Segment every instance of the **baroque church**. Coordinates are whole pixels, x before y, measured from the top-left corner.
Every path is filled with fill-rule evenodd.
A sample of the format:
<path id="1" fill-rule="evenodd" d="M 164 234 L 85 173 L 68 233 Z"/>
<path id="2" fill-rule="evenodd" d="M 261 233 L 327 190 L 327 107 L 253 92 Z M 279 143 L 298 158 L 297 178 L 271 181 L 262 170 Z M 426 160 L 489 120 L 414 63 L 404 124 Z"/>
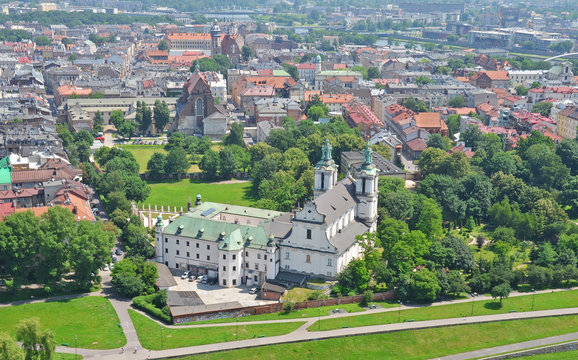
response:
<path id="1" fill-rule="evenodd" d="M 156 226 L 156 260 L 172 268 L 187 270 L 204 274 L 217 279 L 220 286 L 229 287 L 241 285 L 257 286 L 270 279 L 289 276 L 304 278 L 310 276 L 333 279 L 353 260 L 363 255 L 355 236 L 375 231 L 377 226 L 378 170 L 372 159 L 372 152 L 369 142 L 363 152 L 363 163 L 355 170 L 356 178 L 348 174 L 342 181 L 337 181 L 337 166 L 332 158 L 332 147 L 327 138 L 322 150 L 322 157 L 315 167 L 314 199 L 306 201 L 303 207 L 287 213 L 226 204 L 201 201 L 201 195 L 197 196 L 196 207 L 190 207 L 189 211 L 167 223 L 159 216 Z"/>

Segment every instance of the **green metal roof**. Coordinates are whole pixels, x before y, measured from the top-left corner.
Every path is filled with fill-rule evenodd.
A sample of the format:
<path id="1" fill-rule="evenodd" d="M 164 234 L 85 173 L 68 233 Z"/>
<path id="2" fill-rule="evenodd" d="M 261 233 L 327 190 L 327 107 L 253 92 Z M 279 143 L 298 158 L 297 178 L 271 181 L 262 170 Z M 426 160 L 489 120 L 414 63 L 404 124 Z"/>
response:
<path id="1" fill-rule="evenodd" d="M 237 251 L 247 247 L 259 249 L 263 249 L 267 247 L 269 238 L 262 226 L 252 226 L 236 224 L 213 219 L 204 219 L 188 213 L 177 218 L 166 227 L 163 232 L 166 234 L 172 234 L 197 239 L 216 242 L 220 250 L 229 251 Z"/>
<path id="2" fill-rule="evenodd" d="M 11 172 L 10 168 L 0 168 L 0 184 L 11 184 Z"/>
<path id="3" fill-rule="evenodd" d="M 225 204 L 210 202 L 205 202 L 196 207 L 190 212 L 187 214 L 188 216 L 205 218 L 210 219 L 217 217 L 221 213 L 265 219 L 272 219 L 283 214 L 278 211 L 254 208 L 242 206 Z M 212 208 L 215 211 L 208 213 Z"/>
<path id="4" fill-rule="evenodd" d="M 284 70 L 278 69 L 274 69 L 276 70 L 273 70 L 273 76 L 278 77 L 286 77 L 291 76 Z"/>
<path id="5" fill-rule="evenodd" d="M 8 156 L 4 157 L 5 158 L 0 159 L 0 169 L 6 168 L 10 169 L 10 160 Z"/>

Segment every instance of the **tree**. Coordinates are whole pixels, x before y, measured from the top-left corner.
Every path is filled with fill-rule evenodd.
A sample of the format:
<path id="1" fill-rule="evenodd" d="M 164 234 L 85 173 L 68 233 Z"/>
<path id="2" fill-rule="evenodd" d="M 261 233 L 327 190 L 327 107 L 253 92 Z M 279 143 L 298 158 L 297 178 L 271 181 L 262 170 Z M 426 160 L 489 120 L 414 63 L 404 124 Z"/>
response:
<path id="1" fill-rule="evenodd" d="M 165 168 L 165 175 L 176 175 L 181 174 L 186 172 L 190 166 L 190 165 L 187 159 L 187 155 L 184 149 L 180 147 L 176 147 L 171 149 L 166 157 Z"/>
<path id="2" fill-rule="evenodd" d="M 47 360 L 51 359 L 56 347 L 55 339 L 55 335 L 53 331 L 49 329 L 41 330 L 39 320 L 36 318 L 22 320 L 15 326 L 16 338 L 21 344 L 26 359 L 35 360 Z"/>
<path id="3" fill-rule="evenodd" d="M 446 273 L 445 271 L 441 270 L 437 273 L 438 277 L 438 281 L 441 287 L 440 295 L 446 295 L 450 296 L 457 297 L 463 292 L 468 292 L 469 288 L 466 284 L 464 279 L 460 272 L 455 270 L 452 270 Z"/>
<path id="4" fill-rule="evenodd" d="M 355 259 L 349 263 L 337 277 L 338 283 L 343 293 L 351 293 L 349 292 L 363 293 L 367 288 L 369 284 L 370 278 L 370 272 L 366 267 L 364 262 L 360 259 Z"/>
<path id="5" fill-rule="evenodd" d="M 24 354 L 20 346 L 9 334 L 5 333 L 0 333 L 0 359 L 7 360 L 25 360 Z"/>
<path id="6" fill-rule="evenodd" d="M 130 121 L 126 121 L 122 123 L 118 129 L 119 134 L 124 137 L 132 138 L 134 135 L 136 128 L 134 123 Z"/>
<path id="7" fill-rule="evenodd" d="M 450 136 L 451 137 L 453 138 L 454 134 L 458 133 L 460 130 L 460 125 L 461 117 L 459 114 L 457 114 L 448 116 L 446 121 L 448 128 Z"/>
<path id="8" fill-rule="evenodd" d="M 208 150 L 203 156 L 202 160 L 199 164 L 199 167 L 203 172 L 209 179 L 216 179 L 217 177 L 220 166 L 220 161 L 219 154 L 212 150 Z"/>
<path id="9" fill-rule="evenodd" d="M 244 131 L 244 127 L 242 123 L 238 122 L 234 122 L 231 126 L 229 135 L 226 136 L 224 142 L 225 145 L 236 145 L 243 146 L 245 145 L 243 139 Z"/>
<path id="10" fill-rule="evenodd" d="M 307 112 L 307 118 L 312 120 L 313 121 L 319 121 L 320 118 L 327 116 L 328 111 L 324 107 L 315 105 L 315 106 L 310 107 L 308 111 Z"/>
<path id="11" fill-rule="evenodd" d="M 103 131 L 104 120 L 101 112 L 99 111 L 97 111 L 93 119 L 93 124 L 92 131 L 95 136 L 98 133 Z"/>
<path id="12" fill-rule="evenodd" d="M 156 100 L 154 106 L 154 111 L 153 109 L 154 117 L 155 127 L 157 131 L 162 131 L 167 124 L 169 123 L 170 119 L 170 111 L 166 102 L 164 101 Z"/>
<path id="13" fill-rule="evenodd" d="M 541 85 L 538 81 L 534 81 L 534 83 L 533 81 L 530 88 L 532 89 L 536 89 L 541 87 Z"/>
<path id="14" fill-rule="evenodd" d="M 161 51 L 165 51 L 169 49 L 167 41 L 164 39 L 163 39 L 158 43 L 157 48 L 157 49 Z"/>
<path id="15" fill-rule="evenodd" d="M 483 140 L 483 135 L 479 127 L 472 125 L 468 125 L 468 128 L 460 134 L 460 140 L 464 141 L 466 147 L 470 147 L 473 151 L 477 151 L 478 147 L 482 146 Z"/>
<path id="16" fill-rule="evenodd" d="M 424 76 L 420 76 L 416 78 L 416 83 L 419 85 L 425 85 L 433 82 L 434 81 L 429 78 Z"/>
<path id="17" fill-rule="evenodd" d="M 570 52 L 573 49 L 574 45 L 573 41 L 567 40 L 563 41 L 557 42 L 551 45 L 550 45 L 548 49 L 561 54 Z"/>
<path id="18" fill-rule="evenodd" d="M 294 65 L 283 63 L 282 65 L 284 69 L 293 79 L 293 80 L 298 81 L 299 79 L 299 73 L 297 67 Z"/>
<path id="19" fill-rule="evenodd" d="M 110 123 L 112 123 L 115 127 L 118 130 L 121 125 L 124 121 L 124 116 L 122 110 L 115 110 L 111 113 L 110 118 Z"/>
<path id="20" fill-rule="evenodd" d="M 533 113 L 539 113 L 543 116 L 549 117 L 550 115 L 551 110 L 553 103 L 544 101 L 533 105 L 532 110 Z"/>
<path id="21" fill-rule="evenodd" d="M 460 95 L 449 100 L 448 105 L 450 107 L 457 108 L 461 108 L 465 107 L 465 102 L 464 100 Z"/>
<path id="22" fill-rule="evenodd" d="M 500 302 L 500 307 L 502 304 L 502 300 L 508 298 L 512 290 L 510 284 L 506 282 L 505 282 L 495 286 L 491 289 L 491 294 L 494 299 L 499 298 Z"/>
<path id="23" fill-rule="evenodd" d="M 567 166 L 571 171 L 571 175 L 574 176 L 578 175 L 578 140 L 574 139 L 565 139 L 556 146 L 556 153 L 560 158 L 563 164 Z"/>
<path id="24" fill-rule="evenodd" d="M 427 237 L 431 241 L 436 240 L 441 237 L 443 233 L 442 222 L 442 214 L 435 200 L 431 199 L 427 199 L 423 201 L 421 211 L 419 215 L 419 221 L 417 224 L 417 228 L 423 232 Z"/>
<path id="25" fill-rule="evenodd" d="M 219 153 L 220 167 L 220 176 L 226 179 L 230 179 L 233 175 L 238 166 L 235 155 L 233 153 L 230 148 L 226 147 L 221 149 Z"/>
<path id="26" fill-rule="evenodd" d="M 420 100 L 416 100 L 416 99 L 410 96 L 409 98 L 404 101 L 403 105 L 410 110 L 411 110 L 417 113 L 423 112 L 427 112 L 428 110 L 427 106 L 424 101 Z"/>
<path id="27" fill-rule="evenodd" d="M 147 105 L 142 102 L 141 109 L 141 120 L 139 126 L 140 131 L 144 133 L 148 130 L 152 123 L 152 111 Z"/>
<path id="28" fill-rule="evenodd" d="M 451 147 L 451 143 L 449 139 L 446 137 L 436 133 L 431 135 L 427 142 L 427 146 L 430 148 L 437 148 L 445 151 L 449 151 Z"/>
<path id="29" fill-rule="evenodd" d="M 147 168 L 149 172 L 149 175 L 152 179 L 159 180 L 163 179 L 165 175 L 165 170 L 167 157 L 164 153 L 155 152 L 149 160 L 147 164 Z"/>
<path id="30" fill-rule="evenodd" d="M 464 241 L 454 236 L 448 236 L 440 241 L 441 245 L 447 248 L 452 250 L 455 255 L 452 263 L 447 267 L 453 270 L 462 270 L 468 273 L 474 269 L 475 263 L 472 251 L 471 250 Z"/>
<path id="31" fill-rule="evenodd" d="M 254 55 L 252 50 L 249 46 L 245 45 L 243 45 L 242 50 L 242 57 L 245 62 L 246 62 L 252 59 Z"/>
<path id="32" fill-rule="evenodd" d="M 520 84 L 521 85 L 516 86 L 515 90 L 517 95 L 522 96 L 526 96 L 528 93 L 528 87 L 527 89 L 524 85 Z"/>
<path id="33" fill-rule="evenodd" d="M 436 274 L 426 268 L 423 268 L 415 273 L 415 275 L 411 278 L 410 283 L 410 293 L 412 297 L 418 301 L 423 302 L 431 302 L 435 300 L 439 296 L 441 289 Z"/>
<path id="34" fill-rule="evenodd" d="M 565 183 L 570 171 L 562 162 L 561 158 L 552 151 L 547 145 L 541 144 L 537 144 L 529 147 L 524 154 L 524 165 L 528 168 L 530 180 L 534 185 L 543 187 L 547 189 L 554 188 L 561 188 Z"/>
<path id="35" fill-rule="evenodd" d="M 369 67 L 367 71 L 369 80 L 373 79 L 380 78 L 381 74 L 378 68 L 376 67 Z"/>
<path id="36" fill-rule="evenodd" d="M 33 42 L 38 46 L 46 46 L 50 45 L 51 42 L 49 38 L 45 36 L 36 36 L 38 37 L 34 37 Z"/>

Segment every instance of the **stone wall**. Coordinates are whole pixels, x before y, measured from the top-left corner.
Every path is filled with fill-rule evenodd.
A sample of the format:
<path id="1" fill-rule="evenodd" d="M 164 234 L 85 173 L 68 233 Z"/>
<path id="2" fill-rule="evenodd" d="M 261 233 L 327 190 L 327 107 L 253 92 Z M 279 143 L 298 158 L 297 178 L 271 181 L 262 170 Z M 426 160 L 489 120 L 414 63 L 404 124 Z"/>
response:
<path id="1" fill-rule="evenodd" d="M 173 323 L 182 323 L 195 321 L 219 319 L 220 318 L 231 318 L 271 313 L 279 312 L 283 311 L 283 302 L 276 303 L 226 310 L 222 310 L 199 313 L 182 315 L 177 317 L 173 317 Z M 342 297 L 316 300 L 310 300 L 294 304 L 294 310 L 327 306 L 338 306 L 343 304 L 360 303 L 364 295 Z M 374 293 L 373 301 L 382 301 L 394 299 L 394 291 L 379 293 Z"/>

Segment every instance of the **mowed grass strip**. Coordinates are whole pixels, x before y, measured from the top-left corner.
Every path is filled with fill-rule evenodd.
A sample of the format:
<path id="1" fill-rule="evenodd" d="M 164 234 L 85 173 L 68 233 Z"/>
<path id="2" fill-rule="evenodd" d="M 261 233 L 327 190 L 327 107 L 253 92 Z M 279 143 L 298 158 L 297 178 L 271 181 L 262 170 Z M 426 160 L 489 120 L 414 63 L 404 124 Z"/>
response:
<path id="1" fill-rule="evenodd" d="M 247 322 L 273 320 L 296 319 L 308 318 L 320 316 L 326 316 L 330 314 L 332 310 L 341 309 L 349 313 L 353 313 L 366 311 L 366 309 L 357 303 L 352 304 L 345 304 L 330 306 L 316 307 L 312 308 L 295 310 L 289 313 L 284 311 L 280 312 L 240 317 L 238 319 L 239 322 Z M 183 326 L 187 325 L 221 323 L 232 323 L 236 322 L 235 318 L 226 318 L 222 319 L 217 319 L 213 320 L 190 322 L 192 323 L 177 324 Z M 384 308 L 397 306 L 397 302 L 374 302 L 370 304 L 378 304 Z"/>
<path id="2" fill-rule="evenodd" d="M 518 296 L 503 300 L 501 308 L 498 301 L 494 300 L 467 302 L 436 306 L 428 306 L 410 309 L 402 309 L 401 312 L 395 311 L 348 317 L 321 320 L 321 324 L 315 323 L 309 327 L 309 331 L 321 331 L 341 328 L 345 326 L 350 327 L 355 327 L 393 323 L 408 321 L 419 321 L 472 316 L 472 305 L 474 316 L 506 313 L 514 311 L 518 312 L 531 311 L 534 300 L 534 310 L 543 310 L 574 307 L 578 306 L 578 290 L 569 290 L 567 291 Z"/>
<path id="3" fill-rule="evenodd" d="M 122 330 L 119 326 L 119 319 L 113 307 L 105 297 L 91 296 L 70 300 L 0 307 L 0 332 L 14 333 L 14 326 L 21 320 L 31 318 L 38 318 L 42 327 L 51 329 L 55 334 L 57 346 L 65 343 L 71 347 L 75 346 L 75 334 L 77 338 L 77 348 L 98 349 L 109 349 L 118 348 L 126 344 L 126 339 Z"/>
<path id="4" fill-rule="evenodd" d="M 365 335 L 306 342 L 266 346 L 257 348 L 237 350 L 187 357 L 179 359 L 198 360 L 234 359 L 238 360 L 253 359 L 257 360 L 332 359 L 386 359 L 390 360 L 401 359 L 405 360 L 426 359 L 537 339 L 575 332 L 578 327 L 578 316 L 563 316 L 559 317 L 509 321 L 492 323 L 465 325 L 379 334 Z"/>
<path id="5" fill-rule="evenodd" d="M 251 188 L 251 182 L 221 184 L 184 179 L 179 181 L 159 182 L 150 182 L 151 189 L 151 193 L 144 203 L 146 207 L 151 203 L 151 209 L 154 210 L 154 205 L 158 205 L 158 211 L 160 211 L 160 206 L 177 206 L 178 211 L 182 206 L 185 211 L 189 200 L 194 203 L 197 194 L 201 194 L 204 201 L 223 203 L 235 205 L 250 206 L 254 201 L 250 194 Z"/>
<path id="6" fill-rule="evenodd" d="M 267 337 L 287 334 L 299 328 L 305 322 L 290 322 L 267 324 L 250 325 L 240 324 L 237 326 L 226 326 L 199 328 L 184 328 L 180 329 L 168 328 L 155 322 L 133 310 L 129 310 L 130 316 L 136 329 L 139 340 L 142 346 L 147 349 L 156 350 L 177 348 L 207 344 L 225 342 L 255 338 L 262 335 Z"/>

